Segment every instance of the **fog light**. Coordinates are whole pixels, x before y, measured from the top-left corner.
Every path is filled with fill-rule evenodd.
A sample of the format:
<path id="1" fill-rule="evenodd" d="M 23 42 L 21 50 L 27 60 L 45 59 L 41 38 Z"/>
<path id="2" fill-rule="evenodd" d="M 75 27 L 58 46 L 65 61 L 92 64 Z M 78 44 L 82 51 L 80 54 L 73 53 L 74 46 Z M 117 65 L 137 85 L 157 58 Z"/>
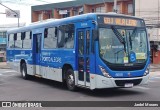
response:
<path id="1" fill-rule="evenodd" d="M 112 78 L 111 77 L 107 71 L 101 66 L 99 64 L 99 67 L 104 76 L 108 78 Z"/>

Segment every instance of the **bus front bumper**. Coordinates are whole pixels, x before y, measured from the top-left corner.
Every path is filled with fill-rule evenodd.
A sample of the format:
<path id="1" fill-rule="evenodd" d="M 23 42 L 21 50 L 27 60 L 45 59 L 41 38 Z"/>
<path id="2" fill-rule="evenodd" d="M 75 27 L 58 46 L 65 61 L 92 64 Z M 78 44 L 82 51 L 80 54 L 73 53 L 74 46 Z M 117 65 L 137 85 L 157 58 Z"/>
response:
<path id="1" fill-rule="evenodd" d="M 107 78 L 103 76 L 99 75 L 91 74 L 91 78 L 90 83 L 91 84 L 90 89 L 95 89 L 110 88 L 114 88 L 118 87 L 116 88 L 123 87 L 121 88 L 128 87 L 134 87 L 132 86 L 147 84 L 149 79 L 149 75 L 141 77 L 127 78 Z"/>

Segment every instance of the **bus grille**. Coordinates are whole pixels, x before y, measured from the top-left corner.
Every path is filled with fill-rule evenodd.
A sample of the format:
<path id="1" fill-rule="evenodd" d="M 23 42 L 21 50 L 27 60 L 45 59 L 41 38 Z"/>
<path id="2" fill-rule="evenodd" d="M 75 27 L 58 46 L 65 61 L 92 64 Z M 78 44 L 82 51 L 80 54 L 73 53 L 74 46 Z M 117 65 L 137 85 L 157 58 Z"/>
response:
<path id="1" fill-rule="evenodd" d="M 140 84 L 142 80 L 143 79 L 134 79 L 132 80 L 115 80 L 116 85 L 119 86 L 123 86 L 123 88 L 125 84 L 128 83 L 133 83 L 134 86 Z"/>
<path id="2" fill-rule="evenodd" d="M 108 62 L 104 60 L 103 60 L 110 69 L 114 71 L 131 71 L 140 70 L 144 69 L 144 68 L 146 64 L 146 62 L 142 63 L 133 63 L 132 65 L 126 66 L 124 65 L 126 64 L 113 64 Z"/>

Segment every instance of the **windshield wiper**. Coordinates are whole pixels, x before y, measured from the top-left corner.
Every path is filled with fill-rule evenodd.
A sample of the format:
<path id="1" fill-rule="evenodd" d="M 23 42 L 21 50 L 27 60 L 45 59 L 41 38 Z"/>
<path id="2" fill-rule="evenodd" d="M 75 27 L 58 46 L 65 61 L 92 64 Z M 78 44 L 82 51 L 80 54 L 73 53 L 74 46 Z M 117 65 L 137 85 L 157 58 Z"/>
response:
<path id="1" fill-rule="evenodd" d="M 116 28 L 113 27 L 115 26 L 111 26 L 111 28 L 116 36 L 119 40 L 120 42 L 124 44 L 125 43 L 124 39 L 121 34 L 120 34 Z"/>
<path id="2" fill-rule="evenodd" d="M 122 36 L 116 28 L 113 27 L 115 26 L 111 26 L 111 28 L 118 39 L 124 46 L 124 50 L 126 53 L 126 43 L 123 36 Z"/>
<path id="3" fill-rule="evenodd" d="M 132 41 L 131 37 L 133 36 L 130 35 L 130 31 L 129 34 L 129 41 L 131 49 L 132 51 Z"/>

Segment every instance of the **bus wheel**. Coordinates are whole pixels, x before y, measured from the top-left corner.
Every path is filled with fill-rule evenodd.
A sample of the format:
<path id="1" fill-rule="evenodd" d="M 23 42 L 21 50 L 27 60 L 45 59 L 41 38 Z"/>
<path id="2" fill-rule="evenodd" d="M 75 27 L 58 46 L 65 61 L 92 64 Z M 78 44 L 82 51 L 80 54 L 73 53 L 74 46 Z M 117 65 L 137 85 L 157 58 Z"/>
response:
<path id="1" fill-rule="evenodd" d="M 75 82 L 75 78 L 74 73 L 72 69 L 68 69 L 66 75 L 66 80 L 67 86 L 69 90 L 74 91 L 76 90 Z"/>
<path id="2" fill-rule="evenodd" d="M 28 79 L 27 71 L 27 67 L 25 63 L 24 62 L 21 66 L 21 74 L 23 79 Z"/>

